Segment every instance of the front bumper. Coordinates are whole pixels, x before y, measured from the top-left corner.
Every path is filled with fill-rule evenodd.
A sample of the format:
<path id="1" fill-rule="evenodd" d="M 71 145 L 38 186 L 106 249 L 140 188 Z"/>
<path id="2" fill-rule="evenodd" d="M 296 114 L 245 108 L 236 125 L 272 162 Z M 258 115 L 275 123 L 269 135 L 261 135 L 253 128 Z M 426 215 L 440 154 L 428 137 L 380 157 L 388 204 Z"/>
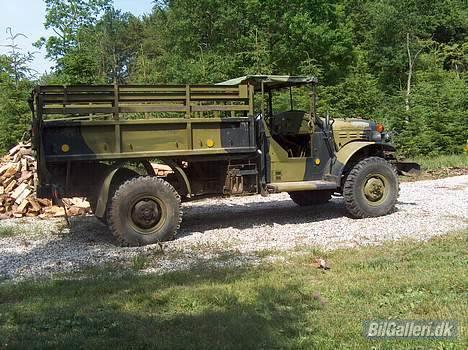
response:
<path id="1" fill-rule="evenodd" d="M 398 161 L 394 163 L 394 164 L 397 170 L 398 174 L 408 176 L 417 176 L 420 174 L 421 170 L 420 165 L 414 162 L 402 161 Z"/>

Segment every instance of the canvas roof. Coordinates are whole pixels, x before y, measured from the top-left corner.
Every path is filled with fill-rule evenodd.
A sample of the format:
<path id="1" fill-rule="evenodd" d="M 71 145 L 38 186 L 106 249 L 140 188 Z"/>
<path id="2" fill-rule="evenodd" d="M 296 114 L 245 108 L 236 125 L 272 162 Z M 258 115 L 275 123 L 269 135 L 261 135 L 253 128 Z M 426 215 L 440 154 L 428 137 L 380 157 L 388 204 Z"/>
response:
<path id="1" fill-rule="evenodd" d="M 277 75 L 248 75 L 221 82 L 215 85 L 236 85 L 248 83 L 255 86 L 256 89 L 260 89 L 262 80 L 266 89 L 273 88 L 278 88 L 287 87 L 293 85 L 309 84 L 318 82 L 317 78 L 312 76 L 299 76 Z"/>

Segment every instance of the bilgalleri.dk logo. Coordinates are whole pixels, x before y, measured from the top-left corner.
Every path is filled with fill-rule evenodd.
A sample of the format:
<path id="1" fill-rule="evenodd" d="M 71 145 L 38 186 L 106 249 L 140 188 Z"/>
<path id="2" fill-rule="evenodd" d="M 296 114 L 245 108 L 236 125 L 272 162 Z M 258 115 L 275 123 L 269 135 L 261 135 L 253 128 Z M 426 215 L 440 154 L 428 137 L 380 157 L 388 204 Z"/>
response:
<path id="1" fill-rule="evenodd" d="M 455 339 L 458 335 L 458 322 L 454 320 L 368 320 L 363 323 L 364 336 L 371 339 L 388 339 L 405 338 L 414 339 L 418 338 L 441 339 Z"/>

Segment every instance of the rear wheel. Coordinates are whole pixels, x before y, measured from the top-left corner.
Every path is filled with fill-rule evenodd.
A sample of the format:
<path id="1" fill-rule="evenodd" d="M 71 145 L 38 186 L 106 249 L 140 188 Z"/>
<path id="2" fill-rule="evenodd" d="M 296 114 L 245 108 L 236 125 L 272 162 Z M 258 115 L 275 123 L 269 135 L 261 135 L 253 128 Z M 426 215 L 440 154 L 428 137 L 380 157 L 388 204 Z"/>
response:
<path id="1" fill-rule="evenodd" d="M 394 210 L 398 198 L 399 190 L 398 176 L 393 166 L 382 158 L 378 157 L 371 157 L 361 161 L 353 167 L 347 176 L 344 184 L 343 195 L 348 212 L 355 218 L 375 217 L 385 215 Z"/>
<path id="2" fill-rule="evenodd" d="M 323 190 L 318 190 L 314 191 L 309 191 L 289 192 L 290 197 L 297 205 L 302 206 L 307 206 L 324 204 L 328 202 L 331 198 L 333 191 Z"/>
<path id="3" fill-rule="evenodd" d="M 169 240 L 174 237 L 182 219 L 180 197 L 173 187 L 167 182 L 159 178 L 149 176 L 135 178 L 127 181 L 120 186 L 113 196 L 107 217 L 111 230 L 114 235 L 122 244 L 134 246 L 151 244 Z"/>

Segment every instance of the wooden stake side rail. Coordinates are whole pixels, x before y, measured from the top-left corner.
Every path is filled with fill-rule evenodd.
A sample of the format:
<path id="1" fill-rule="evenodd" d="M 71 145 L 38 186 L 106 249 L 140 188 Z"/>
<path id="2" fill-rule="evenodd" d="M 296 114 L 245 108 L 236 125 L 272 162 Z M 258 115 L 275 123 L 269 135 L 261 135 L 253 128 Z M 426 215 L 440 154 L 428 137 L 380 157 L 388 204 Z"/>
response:
<path id="1" fill-rule="evenodd" d="M 66 118 L 107 114 L 112 115 L 112 119 L 119 120 L 121 113 L 132 113 L 175 112 L 184 113 L 185 118 L 192 118 L 192 112 L 229 112 L 233 115 L 240 112 L 247 116 L 253 115 L 253 86 L 248 85 L 228 86 L 206 85 L 106 85 L 84 86 L 39 86 L 33 91 L 37 118 L 44 118 L 49 115 L 60 115 Z"/>

